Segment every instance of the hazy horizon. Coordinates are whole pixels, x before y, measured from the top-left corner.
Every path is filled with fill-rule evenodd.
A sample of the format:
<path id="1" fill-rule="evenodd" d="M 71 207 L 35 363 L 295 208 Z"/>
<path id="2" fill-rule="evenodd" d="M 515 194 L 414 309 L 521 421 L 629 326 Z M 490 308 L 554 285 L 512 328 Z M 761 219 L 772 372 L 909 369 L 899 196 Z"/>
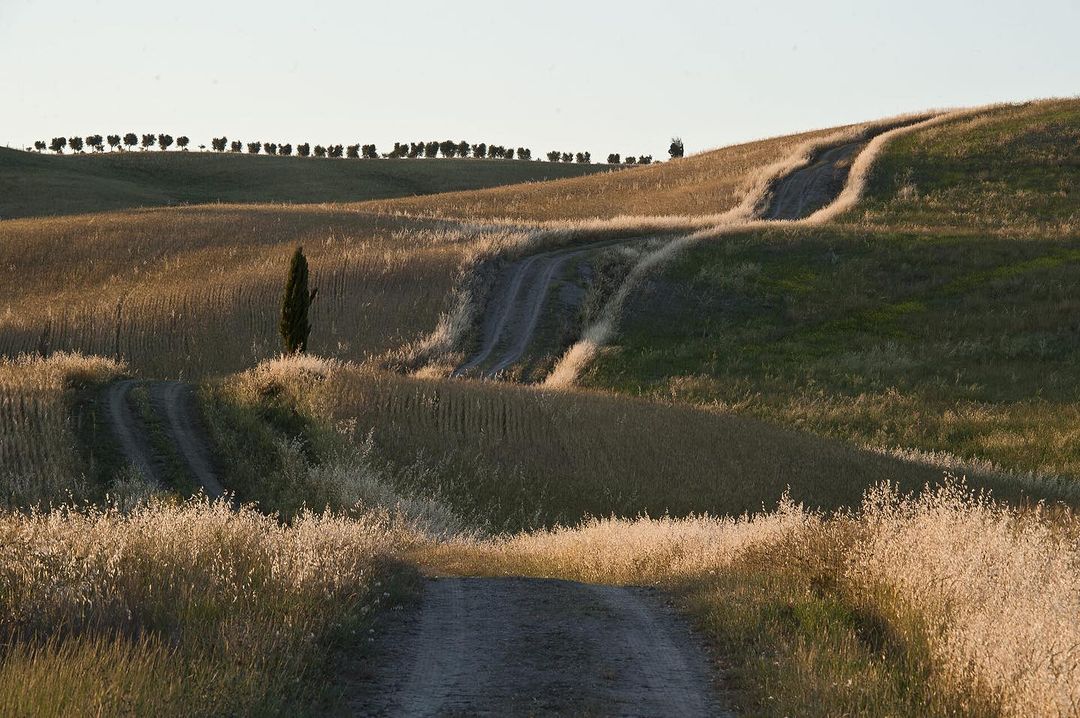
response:
<path id="1" fill-rule="evenodd" d="M 4 1 L 0 14 L 0 92 L 7 99 L 0 143 L 19 148 L 59 135 L 159 132 L 190 136 L 193 148 L 223 134 L 233 139 L 299 143 L 374 143 L 384 152 L 396 141 L 453 139 L 531 147 L 535 158 L 549 150 L 590 151 L 597 161 L 611 152 L 665 156 L 669 137 L 682 136 L 689 153 L 758 138 L 933 108 L 1077 95 L 1080 54 L 1072 34 L 1080 22 L 1080 7 L 1065 0 L 1043 0 L 1018 6 L 998 0 L 980 4 L 977 11 L 919 0 L 907 4 L 834 2 L 813 7 L 787 0 L 763 8 L 678 0 L 661 9 L 650 3 L 550 3 L 542 7 L 508 8 L 491 0 L 446 4 L 407 0 L 390 7 L 364 7 L 338 2 L 306 2 L 299 10 L 284 3 L 262 3 L 244 8 L 197 0 L 158 11 L 128 0 L 106 0 L 93 4 Z"/>

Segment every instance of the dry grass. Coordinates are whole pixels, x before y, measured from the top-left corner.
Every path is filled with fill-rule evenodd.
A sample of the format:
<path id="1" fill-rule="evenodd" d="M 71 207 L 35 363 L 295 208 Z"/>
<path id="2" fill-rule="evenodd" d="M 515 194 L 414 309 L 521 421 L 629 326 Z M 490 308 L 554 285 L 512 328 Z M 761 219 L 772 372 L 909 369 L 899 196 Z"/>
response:
<path id="1" fill-rule="evenodd" d="M 322 693 L 335 646 L 361 642 L 355 634 L 383 599 L 381 558 L 410 539 L 384 512 L 358 517 L 303 514 L 287 527 L 249 508 L 235 511 L 225 503 L 211 505 L 193 500 L 180 506 L 153 502 L 125 514 L 114 509 L 60 510 L 45 514 L 0 514 L 0 712 L 7 716 L 130 715 L 294 715 Z"/>
<path id="2" fill-rule="evenodd" d="M 938 469 L 886 459 L 879 455 L 726 414 L 597 394 L 555 392 L 483 382 L 408 377 L 350 365 L 326 364 L 316 373 L 293 361 L 279 361 L 236 376 L 224 390 L 248 407 L 270 398 L 298 408 L 312 422 L 326 421 L 347 427 L 361 441 L 371 433 L 379 453 L 400 466 L 414 467 L 395 478 L 399 490 L 408 494 L 434 494 L 464 516 L 499 530 L 574 522 L 586 515 L 681 515 L 703 511 L 734 515 L 773 504 L 788 486 L 798 501 L 829 508 L 857 503 L 867 485 L 867 476 L 887 477 L 913 490 L 942 477 Z"/>
<path id="3" fill-rule="evenodd" d="M 31 506 L 87 496 L 86 476 L 80 465 L 79 447 L 71 412 L 73 384 L 102 383 L 124 372 L 124 366 L 105 358 L 63 353 L 57 353 L 47 359 L 31 356 L 0 360 L 0 470 L 0 506 Z"/>
<path id="4" fill-rule="evenodd" d="M 330 209 L 248 208 L 224 207 L 109 214 L 92 217 L 15 221 L 0 223 L 0 277 L 9 291 L 0 310 L 0 352 L 73 350 L 124 357 L 133 369 L 145 375 L 194 377 L 237 370 L 279 353 L 276 313 L 288 255 L 297 244 L 304 244 L 320 294 L 313 308 L 313 347 L 327 355 L 358 359 L 384 354 L 424 337 L 438 324 L 459 270 L 471 254 L 492 246 L 509 232 L 451 223 L 408 221 Z"/>
<path id="5" fill-rule="evenodd" d="M 1076 715 L 1080 704 L 1080 636 L 1075 619 L 1080 593 L 1080 525 L 1072 514 L 1050 518 L 1037 510 L 1018 513 L 973 495 L 954 483 L 917 498 L 904 497 L 885 485 L 870 491 L 858 512 L 827 517 L 785 500 L 776 512 L 740 518 L 694 517 L 683 519 L 594 519 L 579 526 L 485 540 L 468 539 L 427 545 L 416 555 L 447 569 L 488 575 L 523 574 L 622 584 L 659 584 L 677 591 L 733 659 L 743 708 L 761 715 L 973 715 L 1048 716 Z"/>
<path id="6" fill-rule="evenodd" d="M 679 160 L 586 177 L 465 192 L 444 193 L 437 196 L 367 202 L 358 206 L 364 210 L 388 213 L 405 213 L 413 215 L 540 222 L 663 216 L 692 217 L 718 215 L 734 208 L 743 200 L 759 171 L 787 157 L 808 142 L 833 133 L 837 129 L 827 129 L 742 144 L 706 152 Z"/>

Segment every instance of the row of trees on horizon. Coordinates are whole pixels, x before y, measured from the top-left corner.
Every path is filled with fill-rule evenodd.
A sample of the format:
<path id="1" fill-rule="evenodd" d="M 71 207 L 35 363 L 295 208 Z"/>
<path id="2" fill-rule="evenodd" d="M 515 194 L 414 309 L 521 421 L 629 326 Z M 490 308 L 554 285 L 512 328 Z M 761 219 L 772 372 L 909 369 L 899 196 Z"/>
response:
<path id="1" fill-rule="evenodd" d="M 111 151 L 133 150 L 139 146 L 144 152 L 156 146 L 161 151 L 166 151 L 174 144 L 183 151 L 187 151 L 190 143 L 189 137 L 183 135 L 176 138 L 167 133 L 145 134 L 128 133 L 122 136 L 117 134 L 104 136 L 96 134 L 79 137 L 54 137 L 48 144 L 44 141 L 36 141 L 32 149 L 41 152 L 47 149 L 61 155 L 66 147 L 74 153 L 83 153 L 86 148 L 96 152 L 105 152 L 106 143 Z M 392 151 L 380 155 L 385 158 L 460 158 L 533 160 L 531 149 L 522 147 L 514 148 L 493 144 L 446 141 L 396 142 Z M 295 145 L 296 155 L 334 158 L 375 159 L 380 157 L 375 144 L 313 146 L 307 142 Z M 245 143 L 222 136 L 212 139 L 211 146 L 215 152 L 261 154 L 292 157 L 294 151 L 293 144 L 255 141 Z M 550 162 L 592 164 L 591 152 L 564 152 L 553 150 L 546 154 L 546 159 Z M 608 164 L 652 164 L 652 155 L 628 156 L 623 160 L 618 152 L 607 156 Z M 682 139 L 673 138 L 669 150 L 671 159 L 681 158 L 684 153 Z M 199 145 L 199 150 L 206 150 L 206 145 Z"/>

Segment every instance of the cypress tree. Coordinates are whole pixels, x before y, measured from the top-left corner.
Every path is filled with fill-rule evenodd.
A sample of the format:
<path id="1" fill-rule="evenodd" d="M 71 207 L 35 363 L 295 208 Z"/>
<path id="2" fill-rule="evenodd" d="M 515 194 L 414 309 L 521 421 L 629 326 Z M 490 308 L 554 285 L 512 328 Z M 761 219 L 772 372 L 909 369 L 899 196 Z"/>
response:
<path id="1" fill-rule="evenodd" d="M 307 349 L 310 326 L 308 319 L 309 308 L 317 293 L 317 289 L 308 293 L 308 264 L 301 247 L 297 248 L 291 259 L 283 297 L 279 328 L 286 353 L 304 353 Z"/>

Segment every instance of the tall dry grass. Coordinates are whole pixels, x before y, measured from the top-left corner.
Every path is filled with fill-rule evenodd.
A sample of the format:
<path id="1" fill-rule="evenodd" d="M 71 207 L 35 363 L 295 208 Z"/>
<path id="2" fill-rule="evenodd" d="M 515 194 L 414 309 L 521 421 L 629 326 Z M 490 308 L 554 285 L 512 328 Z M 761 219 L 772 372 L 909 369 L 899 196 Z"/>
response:
<path id="1" fill-rule="evenodd" d="M 73 387 L 81 384 L 105 382 L 125 372 L 125 366 L 109 359 L 72 353 L 57 353 L 48 358 L 26 355 L 10 359 L 0 357 L 0 503 L 0 507 L 24 507 L 86 497 L 88 490 L 84 468 L 81 464 L 78 441 L 72 415 Z"/>
<path id="2" fill-rule="evenodd" d="M 304 513 L 287 526 L 250 508 L 235 510 L 227 504 L 192 500 L 181 505 L 152 501 L 125 514 L 114 508 L 0 514 L 0 713 L 11 716 L 131 715 L 282 715 L 305 711 L 322 694 L 333 671 L 335 646 L 363 643 L 367 618 L 388 596 L 380 584 L 388 578 L 379 561 L 412 540 L 386 511 L 350 516 Z"/>
<path id="3" fill-rule="evenodd" d="M 773 504 L 788 486 L 797 500 L 829 508 L 857 503 L 867 485 L 865 476 L 887 477 L 912 490 L 941 478 L 941 471 L 921 464 L 911 464 L 733 415 L 596 393 L 560 392 L 488 382 L 409 377 L 359 366 L 309 359 L 270 362 L 228 380 L 221 390 L 245 406 L 258 406 L 269 397 L 315 422 L 326 422 L 347 428 L 359 442 L 371 435 L 378 453 L 399 466 L 414 467 L 389 479 L 402 493 L 432 493 L 469 519 L 496 529 L 512 530 L 556 523 L 575 523 L 586 515 L 682 515 L 703 511 L 735 515 Z"/>
<path id="4" fill-rule="evenodd" d="M 887 484 L 869 491 L 857 511 L 825 516 L 786 499 L 775 512 L 733 518 L 702 515 L 678 519 L 591 519 L 584 524 L 485 540 L 463 539 L 424 546 L 417 555 L 447 569 L 492 575 L 519 573 L 618 584 L 659 584 L 687 595 L 703 626 L 721 640 L 732 660 L 748 662 L 741 675 L 751 696 L 744 707 L 766 715 L 879 714 L 1061 716 L 1080 714 L 1080 542 L 1080 524 L 1073 514 L 1010 510 L 954 482 L 917 497 L 904 496 Z"/>

